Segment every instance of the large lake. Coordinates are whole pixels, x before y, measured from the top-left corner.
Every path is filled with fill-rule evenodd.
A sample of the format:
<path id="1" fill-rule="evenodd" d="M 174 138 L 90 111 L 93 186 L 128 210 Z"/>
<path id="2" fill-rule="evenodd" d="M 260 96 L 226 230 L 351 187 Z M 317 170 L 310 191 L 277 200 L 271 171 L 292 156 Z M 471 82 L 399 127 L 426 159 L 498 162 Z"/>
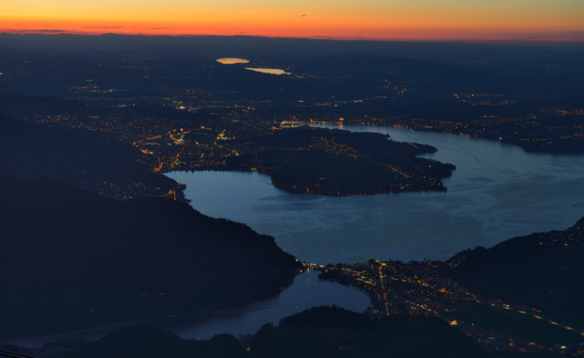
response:
<path id="1" fill-rule="evenodd" d="M 444 179 L 447 193 L 416 193 L 379 195 L 364 197 L 326 197 L 304 194 L 290 194 L 272 186 L 269 177 L 258 173 L 218 172 L 173 172 L 166 175 L 187 185 L 186 194 L 194 208 L 210 216 L 227 218 L 246 223 L 258 232 L 273 235 L 279 246 L 303 260 L 316 263 L 361 261 L 369 258 L 410 260 L 428 257 L 445 259 L 463 249 L 480 245 L 488 247 L 510 237 L 572 226 L 584 213 L 584 156 L 557 156 L 525 153 L 521 148 L 492 141 L 471 139 L 466 137 L 383 127 L 343 126 L 346 130 L 388 133 L 395 140 L 430 144 L 439 149 L 437 153 L 425 156 L 457 165 L 452 178 Z M 208 339 L 216 333 L 250 334 L 267 322 L 277 323 L 279 319 L 318 305 L 335 304 L 360 313 L 371 303 L 366 295 L 354 289 L 329 282 L 318 282 L 317 272 L 307 272 L 296 277 L 292 286 L 284 290 L 280 296 L 236 310 L 175 319 L 141 322 L 170 329 L 184 338 Z M 41 345 L 45 342 L 79 338 L 98 339 L 116 326 L 109 326 L 70 334 L 1 343 L 10 343 L 29 347 Z"/>
<path id="2" fill-rule="evenodd" d="M 387 133 L 395 140 L 428 144 L 438 148 L 438 153 L 424 156 L 457 165 L 452 177 L 445 179 L 446 193 L 423 193 L 389 194 L 360 197 L 326 197 L 307 194 L 290 194 L 272 186 L 269 177 L 258 173 L 228 172 L 171 172 L 166 175 L 187 185 L 185 194 L 194 208 L 209 216 L 226 218 L 247 224 L 257 232 L 274 236 L 278 245 L 301 260 L 316 263 L 356 262 L 371 258 L 408 260 L 428 258 L 447 259 L 459 251 L 477 246 L 490 247 L 508 238 L 556 229 L 561 230 L 571 226 L 584 215 L 584 156 L 565 156 L 525 153 L 521 148 L 495 141 L 474 139 L 462 136 L 413 131 L 388 127 L 344 126 L 344 130 Z"/>

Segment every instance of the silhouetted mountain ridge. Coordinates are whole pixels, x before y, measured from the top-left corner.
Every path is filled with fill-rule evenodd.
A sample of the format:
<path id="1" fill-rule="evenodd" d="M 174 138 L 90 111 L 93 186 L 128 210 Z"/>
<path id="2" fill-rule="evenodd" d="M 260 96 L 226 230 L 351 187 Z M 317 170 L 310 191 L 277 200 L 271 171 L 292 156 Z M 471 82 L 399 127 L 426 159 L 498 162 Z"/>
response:
<path id="1" fill-rule="evenodd" d="M 4 324 L 0 336 L 54 332 L 133 319 L 151 318 L 180 313 L 191 313 L 236 306 L 274 295 L 291 282 L 300 264 L 276 245 L 272 237 L 258 234 L 245 225 L 222 219 L 213 219 L 200 214 L 185 203 L 159 198 L 142 198 L 121 202 L 73 188 L 62 182 L 46 179 L 25 183 L 3 175 L 0 179 L 0 196 L 2 200 L 0 219 L 4 240 L 0 241 L 0 300 L 4 303 L 0 312 Z"/>
<path id="2" fill-rule="evenodd" d="M 562 231 L 552 231 L 545 233 L 537 233 L 504 241 L 489 249 L 482 247 L 462 251 L 449 260 L 451 268 L 446 274 L 474 292 L 478 293 L 490 298 L 498 298 L 531 308 L 534 307 L 556 315 L 569 322 L 584 324 L 584 311 L 581 304 L 584 293 L 584 225 L 584 217 L 572 227 Z"/>
<path id="3" fill-rule="evenodd" d="M 327 357 L 331 358 L 370 357 L 427 358 L 438 357 L 443 358 L 470 357 L 483 358 L 487 357 L 486 352 L 470 338 L 439 318 L 396 316 L 373 319 L 365 313 L 355 313 L 335 306 L 329 307 L 324 306 L 313 308 L 282 319 L 277 327 L 270 324 L 265 325 L 250 339 L 239 340 L 228 334 L 218 334 L 209 340 L 185 340 L 167 331 L 150 327 L 136 327 L 116 329 L 100 340 L 89 342 L 76 341 L 48 344 L 42 349 L 35 349 L 39 354 L 57 351 L 55 358 L 89 358 L 108 357 L 112 358 L 201 357 L 227 358 L 240 357 L 256 358 L 301 357 Z"/>

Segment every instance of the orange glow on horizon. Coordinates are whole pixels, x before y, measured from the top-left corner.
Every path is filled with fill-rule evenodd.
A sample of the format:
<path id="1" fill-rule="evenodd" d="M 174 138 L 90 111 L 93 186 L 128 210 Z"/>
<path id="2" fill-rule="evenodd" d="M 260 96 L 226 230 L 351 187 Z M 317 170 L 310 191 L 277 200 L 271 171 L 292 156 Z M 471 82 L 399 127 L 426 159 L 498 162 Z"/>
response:
<path id="1" fill-rule="evenodd" d="M 156 35 L 219 35 L 224 36 L 241 35 L 275 37 L 392 40 L 510 40 L 584 41 L 584 0 L 516 0 L 512 1 L 494 0 L 487 2 L 451 0 L 419 0 L 414 4 L 401 0 L 364 0 L 359 3 L 340 3 L 330 0 L 299 0 L 294 3 L 268 3 L 263 0 L 251 0 L 244 3 L 236 0 L 221 0 L 193 3 L 186 0 L 169 0 L 163 4 L 158 0 L 141 1 L 135 0 L 87 0 L 83 2 L 71 0 L 5 0 L 0 18 L 0 32 L 57 34 L 64 33 L 97 35 L 106 33 Z"/>

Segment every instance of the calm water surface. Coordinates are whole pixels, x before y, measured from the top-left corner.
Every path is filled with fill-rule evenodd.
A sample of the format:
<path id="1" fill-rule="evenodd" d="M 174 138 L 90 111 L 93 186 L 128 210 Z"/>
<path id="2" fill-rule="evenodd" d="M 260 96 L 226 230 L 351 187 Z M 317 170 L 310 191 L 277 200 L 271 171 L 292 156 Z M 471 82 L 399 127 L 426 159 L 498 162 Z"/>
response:
<path id="1" fill-rule="evenodd" d="M 171 172 L 168 176 L 187 185 L 186 194 L 194 208 L 211 217 L 222 217 L 245 223 L 258 232 L 274 236 L 278 245 L 302 260 L 319 264 L 362 261 L 370 258 L 410 260 L 427 257 L 445 259 L 464 249 L 479 246 L 490 247 L 508 238 L 556 229 L 561 230 L 571 226 L 584 214 L 584 156 L 565 156 L 525 153 L 521 148 L 494 141 L 471 139 L 466 137 L 385 127 L 355 126 L 344 126 L 344 130 L 387 133 L 395 140 L 429 144 L 439 149 L 437 153 L 424 156 L 458 166 L 451 178 L 444 179 L 447 193 L 424 193 L 390 194 L 360 197 L 327 197 L 305 194 L 291 194 L 273 187 L 268 176 L 256 173 L 220 172 Z"/>
<path id="2" fill-rule="evenodd" d="M 174 326 L 167 327 L 184 338 L 207 339 L 218 333 L 229 333 L 234 335 L 255 333 L 260 327 L 269 322 L 277 325 L 280 319 L 303 311 L 312 307 L 327 305 L 336 305 L 357 312 L 363 312 L 371 305 L 369 297 L 361 291 L 332 282 L 318 282 L 318 271 L 311 271 L 297 276 L 292 286 L 284 291 L 277 298 L 253 304 L 240 310 L 229 312 L 223 315 L 217 315 L 199 324 L 188 324 L 180 327 Z"/>

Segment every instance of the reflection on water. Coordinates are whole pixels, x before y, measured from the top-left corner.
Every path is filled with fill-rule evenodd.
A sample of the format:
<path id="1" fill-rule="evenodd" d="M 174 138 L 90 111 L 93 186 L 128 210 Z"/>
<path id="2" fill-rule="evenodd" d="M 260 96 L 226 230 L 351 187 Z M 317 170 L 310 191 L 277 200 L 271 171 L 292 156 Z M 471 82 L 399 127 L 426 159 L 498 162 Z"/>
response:
<path id="1" fill-rule="evenodd" d="M 283 74 L 288 75 L 292 74 L 290 72 L 286 72 L 283 70 L 279 69 L 259 68 L 246 68 L 244 69 L 262 73 L 263 73 L 275 75 L 281 75 Z"/>
<path id="2" fill-rule="evenodd" d="M 280 319 L 303 311 L 312 307 L 324 305 L 336 305 L 357 312 L 364 312 L 370 304 L 369 298 L 363 293 L 353 288 L 330 282 L 318 282 L 318 271 L 304 273 L 296 277 L 292 286 L 284 290 L 281 295 L 273 299 L 256 303 L 242 309 L 222 315 L 216 315 L 207 320 L 197 324 L 184 325 L 180 327 L 168 327 L 183 338 L 208 339 L 218 333 L 229 333 L 234 335 L 255 333 L 261 326 L 269 322 L 277 325 Z"/>
<path id="3" fill-rule="evenodd" d="M 269 322 L 277 325 L 280 319 L 295 314 L 312 307 L 324 305 L 336 305 L 357 312 L 364 312 L 370 305 L 370 301 L 367 295 L 353 288 L 348 287 L 335 283 L 318 281 L 318 271 L 309 271 L 298 275 L 291 286 L 283 290 L 279 296 L 268 300 L 258 302 L 236 310 L 170 318 L 114 325 L 48 337 L 44 337 L 8 342 L 0 342 L 0 344 L 12 344 L 22 347 L 39 347 L 48 342 L 55 342 L 75 339 L 98 340 L 115 328 L 138 325 L 157 326 L 171 331 L 185 339 L 210 339 L 213 335 L 221 333 L 229 333 L 236 336 L 242 334 L 253 334 L 263 325 Z"/>
<path id="4" fill-rule="evenodd" d="M 249 60 L 238 58 L 220 58 L 215 61 L 228 65 L 231 64 L 247 63 L 251 62 Z"/>
<path id="5" fill-rule="evenodd" d="M 570 227 L 584 215 L 584 156 L 565 156 L 525 153 L 521 148 L 493 141 L 472 139 L 466 137 L 385 127 L 352 126 L 344 125 L 345 130 L 388 133 L 395 140 L 430 144 L 439 149 L 437 153 L 424 156 L 457 165 L 452 177 L 445 179 L 446 193 L 424 193 L 386 194 L 362 197 L 327 197 L 305 194 L 290 194 L 272 186 L 269 177 L 256 173 L 218 172 L 171 172 L 168 176 L 187 185 L 186 194 L 194 208 L 212 217 L 222 217 L 247 224 L 257 232 L 274 236 L 278 245 L 301 260 L 320 264 L 361 261 L 371 258 L 408 260 L 428 257 L 446 259 L 462 250 L 480 245 L 490 247 L 512 237 Z"/>

